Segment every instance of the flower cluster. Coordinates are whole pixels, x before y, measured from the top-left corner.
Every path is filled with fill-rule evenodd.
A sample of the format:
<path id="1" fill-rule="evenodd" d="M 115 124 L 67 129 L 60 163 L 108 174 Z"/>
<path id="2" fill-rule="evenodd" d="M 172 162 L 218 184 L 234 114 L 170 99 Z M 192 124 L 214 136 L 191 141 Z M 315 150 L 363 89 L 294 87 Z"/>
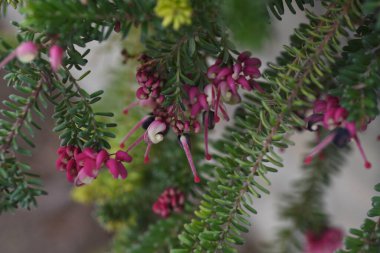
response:
<path id="1" fill-rule="evenodd" d="M 175 104 L 165 107 L 162 104 L 165 98 L 161 93 L 161 89 L 164 82 L 154 70 L 156 69 L 153 62 L 146 57 L 142 57 L 142 64 L 137 71 L 136 78 L 140 86 L 137 91 L 136 95 L 139 100 L 134 102 L 124 109 L 124 114 L 137 105 L 144 106 L 150 106 L 152 109 L 152 113 L 145 117 L 133 127 L 129 133 L 123 138 L 120 145 L 121 149 L 125 147 L 125 142 L 141 127 L 146 130 L 138 139 L 127 148 L 126 153 L 145 140 L 147 147 L 144 158 L 144 162 L 149 162 L 149 154 L 152 144 L 156 144 L 162 141 L 170 128 L 178 137 L 179 143 L 186 155 L 194 177 L 194 181 L 198 183 L 200 179 L 195 168 L 190 149 L 191 145 L 190 140 L 190 133 L 199 133 L 202 128 L 198 118 L 201 118 L 203 123 L 205 147 L 205 157 L 208 161 L 212 158 L 209 152 L 208 145 L 208 131 L 214 128 L 216 123 L 219 122 L 221 117 L 228 121 L 229 117 L 224 103 L 231 104 L 235 104 L 240 102 L 241 98 L 237 91 L 240 87 L 248 91 L 255 89 L 263 93 L 263 90 L 254 79 L 260 77 L 260 73 L 259 68 L 261 64 L 259 59 L 251 57 L 249 52 L 243 52 L 238 57 L 233 65 L 224 65 L 219 58 L 214 64 L 208 68 L 207 75 L 210 83 L 204 86 L 193 86 L 184 84 L 183 89 L 187 96 L 182 99 L 183 108 Z"/>
<path id="2" fill-rule="evenodd" d="M 305 253 L 332 253 L 336 251 L 338 249 L 342 247 L 343 236 L 343 232 L 339 229 L 335 228 L 327 228 L 321 235 L 317 235 L 310 231 L 306 233 L 306 242 Z"/>
<path id="3" fill-rule="evenodd" d="M 177 30 L 183 25 L 191 24 L 192 9 L 190 5 L 189 0 L 158 0 L 155 8 L 155 12 L 157 16 L 163 18 L 162 26 L 166 27 L 173 23 L 173 29 Z"/>
<path id="4" fill-rule="evenodd" d="M 16 57 L 20 61 L 24 63 L 29 63 L 33 61 L 37 56 L 39 51 L 38 47 L 35 43 L 31 41 L 27 41 L 22 43 L 11 53 L 0 62 L 0 68 L 2 68 L 12 60 Z M 53 45 L 49 50 L 49 60 L 53 71 L 57 71 L 60 67 L 62 65 L 62 61 L 64 52 L 62 48 L 61 47 L 57 45 Z"/>
<path id="5" fill-rule="evenodd" d="M 59 156 L 56 162 L 56 166 L 58 170 L 66 172 L 67 180 L 78 186 L 91 183 L 93 179 L 95 179 L 103 165 L 107 167 L 115 179 L 119 178 L 124 179 L 127 177 L 127 171 L 122 162 L 126 162 L 128 163 L 132 161 L 132 157 L 123 151 L 118 151 L 114 154 L 114 158 L 111 158 L 111 156 L 107 151 L 103 149 L 97 152 L 90 148 L 86 148 L 82 150 L 78 147 L 70 146 L 64 146 L 59 148 L 57 152 Z"/>
<path id="6" fill-rule="evenodd" d="M 312 159 L 318 154 L 327 146 L 332 142 L 339 147 L 343 147 L 352 139 L 354 140 L 365 162 L 365 168 L 371 168 L 371 164 L 368 160 L 365 154 L 360 141 L 357 135 L 357 130 L 355 122 L 351 122 L 347 120 L 349 113 L 347 110 L 340 106 L 339 100 L 337 97 L 327 96 L 326 99 L 320 99 L 315 101 L 313 110 L 313 114 L 306 118 L 307 128 L 311 131 L 315 131 L 322 127 L 330 131 L 330 134 L 315 147 L 306 157 L 304 162 L 307 164 L 311 163 Z M 366 125 L 363 125 L 360 130 L 365 130 Z"/>
<path id="7" fill-rule="evenodd" d="M 159 197 L 158 200 L 154 203 L 153 208 L 153 212 L 159 215 L 164 218 L 166 218 L 173 212 L 179 212 L 183 211 L 184 207 L 185 197 L 184 193 L 179 190 L 180 189 L 169 187 L 171 188 L 167 188 Z"/>

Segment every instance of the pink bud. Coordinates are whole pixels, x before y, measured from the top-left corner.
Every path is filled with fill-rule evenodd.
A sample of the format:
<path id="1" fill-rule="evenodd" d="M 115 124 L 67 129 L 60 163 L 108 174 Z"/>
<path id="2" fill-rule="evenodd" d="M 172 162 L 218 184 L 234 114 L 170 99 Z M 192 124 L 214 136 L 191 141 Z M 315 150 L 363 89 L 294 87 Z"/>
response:
<path id="1" fill-rule="evenodd" d="M 249 58 L 251 55 L 252 54 L 248 51 L 243 51 L 245 52 L 240 53 L 237 60 L 240 62 L 242 62 Z"/>
<path id="2" fill-rule="evenodd" d="M 256 58 L 249 58 L 245 60 L 244 63 L 247 66 L 259 67 L 261 66 L 261 62 L 260 59 Z"/>
<path id="3" fill-rule="evenodd" d="M 22 62 L 26 63 L 30 62 L 34 60 L 38 53 L 38 49 L 35 43 L 34 43 L 30 41 L 28 42 L 24 42 L 19 45 L 16 50 L 16 55 L 18 59 Z"/>
<path id="4" fill-rule="evenodd" d="M 132 157 L 126 152 L 120 150 L 116 152 L 115 157 L 118 161 L 121 161 L 128 162 L 128 163 L 132 161 Z"/>
<path id="5" fill-rule="evenodd" d="M 49 53 L 49 60 L 52 68 L 55 72 L 61 67 L 62 63 L 63 55 L 64 51 L 63 50 L 60 46 L 56 45 L 54 45 L 50 48 Z"/>

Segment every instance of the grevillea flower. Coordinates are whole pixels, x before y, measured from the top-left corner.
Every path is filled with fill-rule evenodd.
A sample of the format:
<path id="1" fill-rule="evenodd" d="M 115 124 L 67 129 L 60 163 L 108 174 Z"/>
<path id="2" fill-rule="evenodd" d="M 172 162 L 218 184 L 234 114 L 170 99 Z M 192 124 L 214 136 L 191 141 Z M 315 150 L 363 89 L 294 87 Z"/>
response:
<path id="1" fill-rule="evenodd" d="M 49 50 L 49 58 L 50 64 L 52 68 L 55 72 L 61 67 L 62 63 L 63 55 L 64 51 L 61 47 L 57 45 L 53 45 Z"/>
<path id="2" fill-rule="evenodd" d="M 244 52 L 238 56 L 235 64 L 231 65 L 224 65 L 221 59 L 217 59 L 215 63 L 208 68 L 207 75 L 210 83 L 204 86 L 197 86 L 184 84 L 183 89 L 187 96 L 182 99 L 182 106 L 174 105 L 164 106 L 165 96 L 161 93 L 167 80 L 162 79 L 158 73 L 157 62 L 143 54 L 140 58 L 141 64 L 137 70 L 136 77 L 139 87 L 136 92 L 136 96 L 138 100 L 132 103 L 123 110 L 126 115 L 130 109 L 136 106 L 148 106 L 152 108 L 152 112 L 143 118 L 125 135 L 120 144 L 120 148 L 125 148 L 125 144 L 136 131 L 141 128 L 145 129 L 144 133 L 125 149 L 128 152 L 144 141 L 147 145 L 144 157 L 144 162 L 149 162 L 149 153 L 153 145 L 163 141 L 165 136 L 170 129 L 178 136 L 179 145 L 185 153 L 196 183 L 200 182 L 200 178 L 195 167 L 191 152 L 190 137 L 190 133 L 199 133 L 202 127 L 199 121 L 200 117 L 203 124 L 204 137 L 205 157 L 208 160 L 212 159 L 209 149 L 208 140 L 208 132 L 214 128 L 221 118 L 228 121 L 229 117 L 225 105 L 239 103 L 241 98 L 238 92 L 240 88 L 250 91 L 255 89 L 261 92 L 265 92 L 254 79 L 260 76 L 259 68 L 261 64 L 259 59 L 250 57 L 250 53 Z"/>
<path id="3" fill-rule="evenodd" d="M 306 240 L 305 253 L 333 253 L 338 249 L 342 247 L 343 237 L 343 233 L 340 229 L 334 228 L 327 228 L 324 232 L 319 235 L 317 235 L 310 231 L 306 233 Z"/>
<path id="4" fill-rule="evenodd" d="M 179 189 L 171 187 L 165 190 L 159 197 L 155 203 L 154 203 L 152 208 L 154 213 L 158 214 L 159 215 L 164 218 L 166 218 L 173 212 L 182 212 L 184 208 L 185 198 L 185 196 Z"/>
<path id="5" fill-rule="evenodd" d="M 28 63 L 34 60 L 38 53 L 38 48 L 34 42 L 28 41 L 29 42 L 24 42 L 20 44 L 17 48 L 0 62 L 0 68 L 2 68 L 12 60 L 16 57 L 22 62 L 24 63 Z"/>
<path id="6" fill-rule="evenodd" d="M 315 156 L 321 152 L 327 146 L 332 143 L 339 147 L 343 147 L 353 139 L 355 142 L 363 158 L 365 168 L 369 169 L 372 165 L 368 160 L 357 134 L 357 130 L 355 122 L 346 121 L 350 113 L 340 106 L 338 97 L 329 96 L 324 100 L 318 100 L 314 102 L 313 114 L 306 118 L 307 126 L 308 130 L 315 131 L 322 127 L 330 131 L 329 135 L 322 140 L 306 157 L 304 161 L 306 164 L 310 164 Z"/>
<path id="7" fill-rule="evenodd" d="M 127 171 L 122 162 L 132 162 L 132 157 L 127 153 L 120 150 L 115 153 L 115 158 L 111 158 L 107 151 L 103 149 L 97 152 L 90 148 L 86 148 L 82 151 L 79 147 L 67 146 L 65 147 L 60 147 L 57 152 L 59 156 L 56 162 L 57 169 L 61 171 L 66 171 L 67 179 L 68 181 L 73 183 L 77 186 L 91 183 L 97 176 L 103 165 L 107 167 L 115 179 L 119 178 L 124 179 L 127 177 Z"/>

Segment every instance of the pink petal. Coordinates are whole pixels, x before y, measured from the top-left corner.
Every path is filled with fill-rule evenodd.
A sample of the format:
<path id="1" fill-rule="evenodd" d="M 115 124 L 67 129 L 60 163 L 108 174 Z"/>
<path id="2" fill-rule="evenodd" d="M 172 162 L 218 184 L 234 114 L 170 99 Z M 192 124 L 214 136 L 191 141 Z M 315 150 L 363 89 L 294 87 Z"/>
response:
<path id="1" fill-rule="evenodd" d="M 116 152 L 115 156 L 116 160 L 121 161 L 128 162 L 128 163 L 132 161 L 132 158 L 127 152 L 119 150 L 119 151 Z"/>
<path id="2" fill-rule="evenodd" d="M 96 169 L 100 169 L 103 163 L 107 160 L 109 156 L 107 151 L 103 149 L 97 154 L 96 159 Z"/>

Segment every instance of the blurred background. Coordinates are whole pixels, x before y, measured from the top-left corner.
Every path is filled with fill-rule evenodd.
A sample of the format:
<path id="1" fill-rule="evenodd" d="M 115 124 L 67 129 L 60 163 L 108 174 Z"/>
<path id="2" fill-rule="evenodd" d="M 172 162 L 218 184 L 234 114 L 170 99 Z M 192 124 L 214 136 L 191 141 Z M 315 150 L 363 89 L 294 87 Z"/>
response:
<path id="1" fill-rule="evenodd" d="M 36 173 L 41 175 L 49 195 L 38 198 L 39 206 L 31 211 L 19 210 L 13 213 L 4 214 L 0 216 L 0 253 L 46 252 L 65 253 L 70 252 L 75 253 L 106 252 L 112 235 L 108 233 L 97 223 L 92 206 L 86 206 L 73 202 L 70 193 L 73 186 L 66 181 L 65 176 L 55 170 L 56 150 L 59 144 L 57 136 L 51 132 L 53 121 L 49 117 L 43 125 L 44 129 L 37 134 L 35 142 L 38 147 L 29 162 Z M 369 158 L 373 165 L 371 170 L 364 170 L 362 160 L 357 149 L 353 148 L 345 167 L 335 179 L 326 197 L 327 210 L 332 216 L 333 225 L 343 228 L 347 232 L 349 228 L 360 226 L 370 206 L 370 198 L 374 193 L 373 186 L 380 181 L 379 165 L 380 161 L 379 150 L 380 142 L 376 139 L 380 132 L 380 120 L 375 120 L 370 125 L 367 131 L 360 136 Z M 253 228 L 246 236 L 247 242 L 240 252 L 254 252 L 258 241 L 273 239 L 277 228 L 281 227 L 285 222 L 279 219 L 277 211 L 283 193 L 291 191 L 291 182 L 300 177 L 301 156 L 306 153 L 306 143 L 312 139 L 312 134 L 303 133 L 292 138 L 296 145 L 288 149 L 283 154 L 285 165 L 278 173 L 269 175 L 273 184 L 270 188 L 271 195 L 256 201 L 255 206 L 259 214 L 252 218 Z M 92 50 L 87 68 L 93 71 L 82 84 L 84 88 L 92 91 L 112 85 L 112 70 L 121 65 L 122 59 L 120 52 L 122 48 L 119 43 L 113 41 L 100 45 L 96 43 L 89 45 Z M 283 45 L 289 42 L 289 36 L 298 24 L 306 20 L 302 13 L 295 15 L 287 13 L 282 22 L 273 19 L 270 39 L 264 43 L 263 48 L 255 51 L 254 55 L 266 62 L 273 61 L 281 50 Z M 15 31 L 9 24 L 10 20 L 18 20 L 23 19 L 10 9 L 7 17 L 0 19 L 0 36 L 12 40 Z M 9 92 L 4 83 L 0 79 L 0 99 L 6 98 Z M 218 138 L 224 127 L 221 123 L 213 133 L 213 138 Z M 0 76 L 5 73 L 0 72 Z"/>

